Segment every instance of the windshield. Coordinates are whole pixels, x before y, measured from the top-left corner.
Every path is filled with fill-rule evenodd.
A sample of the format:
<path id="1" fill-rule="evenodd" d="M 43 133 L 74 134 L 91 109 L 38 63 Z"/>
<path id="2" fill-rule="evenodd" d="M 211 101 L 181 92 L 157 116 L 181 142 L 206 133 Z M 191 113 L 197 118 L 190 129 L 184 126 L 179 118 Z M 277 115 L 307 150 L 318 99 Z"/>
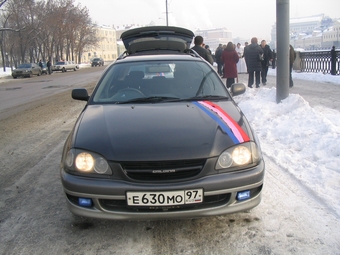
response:
<path id="1" fill-rule="evenodd" d="M 179 100 L 198 100 L 199 98 L 212 99 L 220 99 L 230 97 L 223 83 L 211 66 L 203 62 L 197 61 L 147 61 L 145 62 L 132 62 L 112 65 L 100 82 L 94 92 L 93 103 L 128 103 L 126 102 L 143 103 L 148 102 L 148 98 L 152 102 L 170 101 Z"/>
<path id="2" fill-rule="evenodd" d="M 29 63 L 25 64 L 22 64 L 17 67 L 19 68 L 31 68 L 31 64 L 27 64 Z"/>

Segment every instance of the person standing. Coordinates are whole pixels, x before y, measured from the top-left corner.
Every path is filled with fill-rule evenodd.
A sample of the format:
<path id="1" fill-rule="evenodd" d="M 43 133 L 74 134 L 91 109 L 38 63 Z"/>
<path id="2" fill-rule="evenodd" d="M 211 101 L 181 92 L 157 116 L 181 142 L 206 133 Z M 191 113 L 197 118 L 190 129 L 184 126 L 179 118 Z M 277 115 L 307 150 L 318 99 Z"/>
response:
<path id="1" fill-rule="evenodd" d="M 273 58 L 272 63 L 272 69 L 275 69 L 276 67 L 276 53 L 275 49 L 273 49 L 272 54 Z"/>
<path id="2" fill-rule="evenodd" d="M 222 71 L 222 67 L 223 63 L 221 59 L 222 54 L 223 50 L 222 44 L 219 44 L 218 48 L 215 51 L 215 55 L 217 66 L 217 70 L 219 75 L 221 76 L 223 75 Z"/>
<path id="3" fill-rule="evenodd" d="M 194 42 L 195 46 L 191 48 L 191 49 L 195 51 L 203 58 L 212 65 L 213 65 L 213 59 L 210 53 L 204 48 L 203 37 L 201 36 L 197 36 L 194 38 Z"/>
<path id="4" fill-rule="evenodd" d="M 41 59 L 40 59 L 38 64 L 41 69 L 43 69 L 43 64 Z"/>
<path id="5" fill-rule="evenodd" d="M 237 43 L 236 49 L 235 49 L 238 54 L 239 58 L 239 60 L 237 64 L 237 72 L 240 73 L 245 73 L 247 72 L 246 65 L 243 55 L 244 51 L 244 49 L 242 48 L 240 43 Z"/>
<path id="6" fill-rule="evenodd" d="M 232 42 L 228 42 L 227 46 L 223 52 L 222 53 L 222 57 L 221 57 L 224 64 L 224 74 L 223 78 L 226 78 L 226 88 L 230 88 L 233 83 L 235 83 L 235 78 L 237 78 L 237 68 L 236 64 L 237 64 L 239 60 L 239 56 L 234 48 L 233 44 Z"/>
<path id="7" fill-rule="evenodd" d="M 205 45 L 204 48 L 210 53 L 208 54 L 212 54 L 210 48 L 210 46 L 209 45 Z"/>
<path id="8" fill-rule="evenodd" d="M 265 85 L 266 85 L 267 80 L 267 76 L 269 64 L 270 63 L 268 62 L 273 60 L 272 52 L 269 46 L 270 45 L 267 45 L 265 40 L 262 40 L 261 43 L 261 47 L 263 51 L 263 59 L 261 62 L 261 76 L 262 84 Z"/>
<path id="9" fill-rule="evenodd" d="M 296 58 L 296 54 L 294 49 L 292 45 L 290 45 L 289 57 L 290 69 L 290 82 L 289 86 L 292 87 L 293 87 L 292 72 L 293 68 L 293 64 Z"/>
<path id="10" fill-rule="evenodd" d="M 336 70 L 336 55 L 337 55 L 335 50 L 335 46 L 332 46 L 331 53 L 331 75 L 336 75 L 337 71 Z"/>
<path id="11" fill-rule="evenodd" d="M 244 59 L 246 64 L 247 71 L 248 73 L 248 65 L 246 57 L 246 53 L 248 45 L 249 45 L 248 42 L 245 42 L 245 44 L 243 54 Z"/>
<path id="12" fill-rule="evenodd" d="M 46 65 L 47 65 L 48 72 L 50 76 L 51 74 L 51 63 L 49 59 Z"/>
<path id="13" fill-rule="evenodd" d="M 260 78 L 262 68 L 261 63 L 261 61 L 259 57 L 260 54 L 264 54 L 262 49 L 258 44 L 258 40 L 255 36 L 251 39 L 251 43 L 248 47 L 247 45 L 247 49 L 245 52 L 245 56 L 247 64 L 248 72 L 248 87 L 253 88 L 254 80 L 254 75 L 255 73 L 256 84 L 256 88 L 259 88 L 260 82 L 261 76 Z"/>

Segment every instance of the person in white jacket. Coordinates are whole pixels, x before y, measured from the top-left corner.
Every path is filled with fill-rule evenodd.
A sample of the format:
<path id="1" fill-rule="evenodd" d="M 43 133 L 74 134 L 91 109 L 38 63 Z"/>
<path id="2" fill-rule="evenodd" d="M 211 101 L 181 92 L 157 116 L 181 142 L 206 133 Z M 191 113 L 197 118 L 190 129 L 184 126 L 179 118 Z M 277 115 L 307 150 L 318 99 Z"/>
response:
<path id="1" fill-rule="evenodd" d="M 237 72 L 240 73 L 247 73 L 246 63 L 243 57 L 244 49 L 245 48 L 241 47 L 241 44 L 239 43 L 237 43 L 237 45 L 235 49 L 239 57 L 239 62 L 237 64 Z"/>

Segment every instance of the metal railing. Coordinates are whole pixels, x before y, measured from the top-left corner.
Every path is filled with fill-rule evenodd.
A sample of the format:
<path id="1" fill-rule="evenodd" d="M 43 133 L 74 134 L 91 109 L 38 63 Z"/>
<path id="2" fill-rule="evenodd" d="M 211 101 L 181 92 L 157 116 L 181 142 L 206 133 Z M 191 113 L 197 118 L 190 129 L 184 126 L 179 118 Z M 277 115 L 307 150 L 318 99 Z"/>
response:
<path id="1" fill-rule="evenodd" d="M 331 57 L 331 52 L 330 50 L 328 51 L 311 51 L 299 52 L 300 68 L 301 72 L 321 72 L 325 74 L 327 74 L 340 75 L 340 51 L 338 50 L 335 51 L 336 55 L 335 57 Z"/>

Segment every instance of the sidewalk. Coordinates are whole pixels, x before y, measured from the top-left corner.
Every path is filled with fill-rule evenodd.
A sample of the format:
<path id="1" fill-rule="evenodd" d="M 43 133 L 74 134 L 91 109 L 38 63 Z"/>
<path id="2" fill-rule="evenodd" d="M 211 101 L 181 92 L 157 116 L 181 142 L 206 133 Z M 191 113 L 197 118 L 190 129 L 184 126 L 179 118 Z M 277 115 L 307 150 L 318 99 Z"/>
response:
<path id="1" fill-rule="evenodd" d="M 293 75 L 294 86 L 288 90 L 290 90 L 289 94 L 298 94 L 304 98 L 312 107 L 319 106 L 319 105 L 340 111 L 340 76 L 332 77 L 334 81 L 334 79 L 339 81 L 339 84 L 331 83 L 327 81 L 323 82 L 321 77 L 312 81 L 310 80 L 298 79 L 299 73 L 294 78 L 294 72 Z M 276 76 L 269 73 L 267 77 L 267 86 L 260 85 L 260 89 L 263 88 L 267 88 L 276 87 Z M 239 74 L 239 82 L 244 83 L 247 87 L 248 78 L 248 74 Z M 326 81 L 328 77 L 324 76 Z M 327 76 L 332 76 L 328 74 L 327 74 Z"/>

